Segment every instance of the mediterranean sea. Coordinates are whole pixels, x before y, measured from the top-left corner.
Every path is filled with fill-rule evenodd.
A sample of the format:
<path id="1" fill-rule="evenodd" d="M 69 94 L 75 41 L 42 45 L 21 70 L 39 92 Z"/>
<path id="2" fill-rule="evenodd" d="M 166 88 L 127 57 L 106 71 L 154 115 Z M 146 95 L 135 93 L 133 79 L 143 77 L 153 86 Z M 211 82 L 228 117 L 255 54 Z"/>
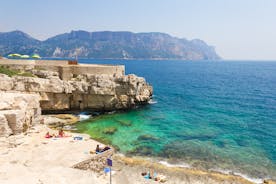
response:
<path id="1" fill-rule="evenodd" d="M 81 63 L 120 64 L 125 65 L 127 74 L 134 74 L 144 77 L 154 87 L 154 95 L 151 104 L 128 111 L 97 116 L 76 125 L 79 131 L 89 134 L 92 138 L 114 145 L 122 154 L 145 156 L 163 160 L 172 164 L 185 164 L 193 167 L 212 170 L 231 171 L 255 178 L 269 178 L 276 179 L 276 62 L 259 61 L 254 62 L 244 61 L 161 61 L 139 60 L 88 60 L 82 59 Z M 114 134 L 106 134 L 106 129 L 114 129 Z"/>

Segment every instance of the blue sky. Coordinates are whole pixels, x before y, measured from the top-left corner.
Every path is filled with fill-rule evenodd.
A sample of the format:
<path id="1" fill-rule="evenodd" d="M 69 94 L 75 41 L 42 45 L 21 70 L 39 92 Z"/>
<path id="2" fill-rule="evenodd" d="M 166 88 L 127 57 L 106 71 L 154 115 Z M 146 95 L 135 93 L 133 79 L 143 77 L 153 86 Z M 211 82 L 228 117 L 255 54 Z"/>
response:
<path id="1" fill-rule="evenodd" d="M 0 33 L 17 29 L 25 32 L 38 39 L 42 40 L 60 33 L 69 32 L 73 30 L 101 31 L 105 30 L 118 31 L 147 32 L 165 32 L 177 37 L 190 39 L 199 38 L 214 46 L 219 54 L 226 59 L 276 60 L 276 0 L 135 0 L 29 0 L 7 0 L 1 2 L 0 11 Z"/>

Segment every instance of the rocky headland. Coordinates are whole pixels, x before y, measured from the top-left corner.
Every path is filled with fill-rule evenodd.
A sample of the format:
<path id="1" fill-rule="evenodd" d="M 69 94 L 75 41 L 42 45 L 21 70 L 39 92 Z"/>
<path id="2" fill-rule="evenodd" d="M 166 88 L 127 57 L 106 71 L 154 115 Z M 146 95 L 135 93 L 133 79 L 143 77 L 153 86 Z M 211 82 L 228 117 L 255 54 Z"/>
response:
<path id="1" fill-rule="evenodd" d="M 86 74 L 80 75 L 68 81 L 63 81 L 53 72 L 44 72 L 42 75 L 42 71 L 32 71 L 32 73 L 39 77 L 28 77 L 20 76 L 10 77 L 0 73 L 0 79 L 1 83 L 0 90 L 6 92 L 13 91 L 32 94 L 38 94 L 42 110 L 84 110 L 90 109 L 98 111 L 108 111 L 132 108 L 139 104 L 147 103 L 150 99 L 152 93 L 152 89 L 143 78 L 134 75 L 120 76 L 100 75 Z M 42 78 L 44 74 L 46 78 Z"/>
<path id="2" fill-rule="evenodd" d="M 63 112 L 75 110 L 80 111 L 84 110 L 101 112 L 105 111 L 124 110 L 130 109 L 142 104 L 147 104 L 152 96 L 152 87 L 146 82 L 144 78 L 133 75 L 124 75 L 124 71 L 119 70 L 116 67 L 108 66 L 109 68 L 103 66 L 83 65 L 70 66 L 65 63 L 61 66 L 55 65 L 49 65 L 50 61 L 46 61 L 47 65 L 41 65 L 36 63 L 32 64 L 19 64 L 21 61 L 8 61 L 6 60 L 2 62 L 2 74 L 0 74 L 0 115 L 1 121 L 0 136 L 19 133 L 35 124 L 40 122 L 40 116 L 41 112 Z M 102 69 L 102 74 L 96 74 L 91 70 L 97 67 L 97 71 Z M 92 69 L 89 71 L 89 66 Z M 112 71 L 115 67 L 115 72 Z M 21 75 L 23 73 L 26 75 Z"/>

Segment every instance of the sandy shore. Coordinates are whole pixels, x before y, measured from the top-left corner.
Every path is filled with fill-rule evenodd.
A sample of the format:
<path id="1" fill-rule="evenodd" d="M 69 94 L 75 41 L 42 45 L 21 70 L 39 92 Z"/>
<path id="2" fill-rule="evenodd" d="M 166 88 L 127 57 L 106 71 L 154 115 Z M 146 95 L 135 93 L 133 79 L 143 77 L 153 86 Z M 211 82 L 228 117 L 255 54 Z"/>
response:
<path id="1" fill-rule="evenodd" d="M 85 139 L 82 141 L 73 141 L 73 138 L 46 139 L 44 136 L 46 131 L 55 132 L 42 125 L 41 126 L 37 126 L 27 135 L 20 135 L 11 137 L 7 140 L 1 139 L 0 164 L 0 183 L 3 184 L 29 183 L 27 184 L 58 183 L 63 184 L 72 183 L 76 184 L 93 183 L 104 183 L 103 178 L 99 177 L 94 173 L 87 171 L 83 171 L 71 168 L 72 165 L 90 157 L 88 150 L 96 146 L 97 142 L 91 139 L 86 135 L 82 135 Z"/>
<path id="2" fill-rule="evenodd" d="M 16 184 L 20 183 L 37 184 L 66 184 L 70 183 L 77 184 L 85 184 L 90 183 L 97 184 L 105 184 L 109 183 L 109 177 L 102 173 L 97 173 L 90 171 L 86 171 L 72 168 L 72 166 L 93 156 L 88 152 L 95 148 L 98 142 L 93 140 L 87 135 L 82 134 L 66 133 L 75 136 L 82 136 L 84 140 L 73 140 L 73 137 L 48 139 L 43 137 L 48 130 L 51 133 L 58 133 L 50 129 L 44 125 L 38 125 L 31 130 L 27 135 L 18 135 L 0 139 L 0 184 Z M 238 176 L 228 175 L 215 172 L 207 172 L 194 169 L 190 169 L 171 167 L 167 167 L 161 164 L 151 162 L 141 158 L 129 158 L 116 154 L 113 157 L 113 179 L 112 183 L 117 184 L 135 184 L 160 183 L 155 181 L 146 179 L 141 176 L 141 173 L 152 169 L 157 173 L 165 175 L 167 179 L 166 184 L 179 184 L 194 183 L 198 184 L 219 183 L 232 184 L 236 183 L 245 184 L 253 183 Z"/>

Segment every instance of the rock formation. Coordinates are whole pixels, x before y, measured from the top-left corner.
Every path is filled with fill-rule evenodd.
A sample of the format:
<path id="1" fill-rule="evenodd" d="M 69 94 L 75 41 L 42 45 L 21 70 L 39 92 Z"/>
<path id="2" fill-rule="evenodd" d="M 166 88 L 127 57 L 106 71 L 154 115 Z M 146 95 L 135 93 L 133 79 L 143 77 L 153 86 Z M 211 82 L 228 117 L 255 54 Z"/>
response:
<path id="1" fill-rule="evenodd" d="M 74 166 L 71 167 L 74 168 L 84 170 L 90 170 L 99 173 L 101 173 L 106 166 L 107 159 L 111 157 L 114 153 L 113 149 L 111 149 L 99 154 L 94 155 L 92 158 L 91 158 L 74 165 Z"/>
<path id="2" fill-rule="evenodd" d="M 40 99 L 39 95 L 35 94 L 14 93 L 0 92 L 0 136 L 8 136 L 12 134 L 17 134 L 25 131 L 30 127 L 35 124 L 40 122 L 40 116 L 41 112 L 39 100 Z M 1 87 L 3 86 L 2 84 Z"/>
<path id="3" fill-rule="evenodd" d="M 23 132 L 35 123 L 39 121 L 41 110 L 45 112 L 56 112 L 76 110 L 108 111 L 129 109 L 141 104 L 146 104 L 150 99 L 152 95 L 152 87 L 146 83 L 145 79 L 134 75 L 124 75 L 124 67 L 115 66 L 83 65 L 77 65 L 73 66 L 65 64 L 59 69 L 57 64 L 49 66 L 50 61 L 45 61 L 49 65 L 24 64 L 19 61 L 3 60 L 1 66 L 3 71 L 7 72 L 7 74 L 0 74 L 0 136 L 6 136 Z M 26 71 L 29 76 L 22 76 Z M 44 69 L 38 69 L 41 65 Z"/>
<path id="4" fill-rule="evenodd" d="M 146 83 L 145 79 L 134 75 L 82 74 L 73 77 L 69 80 L 61 80 L 59 75 L 57 72 L 33 69 L 29 71 L 36 77 L 14 76 L 10 77 L 4 74 L 0 74 L 0 136 L 5 136 L 22 132 L 30 126 L 39 121 L 41 110 L 46 112 L 51 111 L 55 112 L 59 111 L 82 110 L 107 111 L 130 109 L 140 104 L 146 104 L 150 99 L 152 95 L 152 87 Z"/>
<path id="5" fill-rule="evenodd" d="M 0 91 L 16 91 L 39 94 L 40 96 L 40 103 L 42 110 L 48 111 L 65 110 L 77 110 L 90 109 L 100 111 L 106 111 L 132 108 L 139 104 L 147 103 L 149 101 L 152 94 L 152 87 L 146 83 L 145 79 L 134 75 L 121 76 L 99 75 L 86 74 L 80 75 L 68 81 L 61 80 L 54 72 L 40 76 L 48 76 L 45 78 L 25 77 L 19 76 L 11 77 L 1 74 L 0 79 L 1 84 Z M 38 74 L 35 70 L 34 74 Z"/>

